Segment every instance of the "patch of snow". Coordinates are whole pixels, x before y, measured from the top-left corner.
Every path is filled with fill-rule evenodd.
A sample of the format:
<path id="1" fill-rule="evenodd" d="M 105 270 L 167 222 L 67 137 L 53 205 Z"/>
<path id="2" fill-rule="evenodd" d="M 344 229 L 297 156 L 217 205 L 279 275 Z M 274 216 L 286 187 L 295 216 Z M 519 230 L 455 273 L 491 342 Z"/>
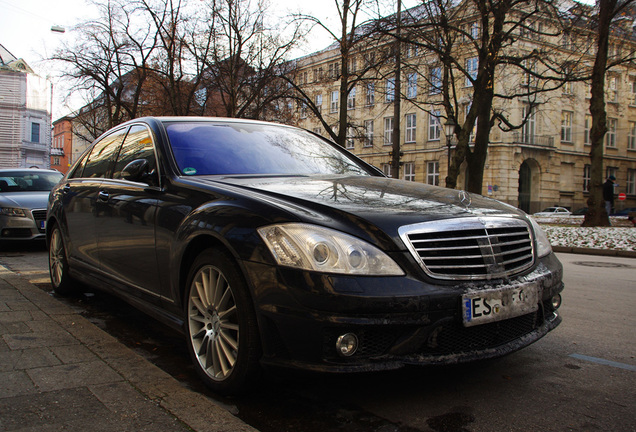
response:
<path id="1" fill-rule="evenodd" d="M 624 217 L 611 217 L 610 220 L 612 227 L 582 227 L 580 226 L 583 221 L 583 216 L 569 216 L 565 217 L 547 217 L 535 218 L 540 224 L 547 236 L 552 246 L 574 247 L 611 250 L 636 251 L 636 228 L 632 228 L 632 223 Z"/>

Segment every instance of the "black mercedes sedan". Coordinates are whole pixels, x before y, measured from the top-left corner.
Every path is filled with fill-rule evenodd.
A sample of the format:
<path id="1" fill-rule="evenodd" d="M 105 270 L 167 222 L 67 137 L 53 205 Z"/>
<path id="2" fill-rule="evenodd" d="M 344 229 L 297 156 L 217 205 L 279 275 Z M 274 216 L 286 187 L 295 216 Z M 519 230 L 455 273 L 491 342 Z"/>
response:
<path id="1" fill-rule="evenodd" d="M 562 268 L 540 227 L 523 212 L 501 202 L 461 191 L 391 179 L 338 146 L 310 132 L 283 125 L 245 120 L 177 117 L 134 119 L 102 135 L 54 188 L 49 199 L 47 229 L 51 282 L 61 295 L 73 291 L 77 281 L 115 293 L 153 317 L 183 331 L 195 366 L 207 386 L 222 393 L 237 393 L 254 381 L 263 366 L 281 366 L 329 372 L 351 372 L 390 369 L 409 364 L 423 365 L 457 363 L 500 356 L 529 345 L 556 327 L 562 319 L 556 314 L 561 302 Z"/>

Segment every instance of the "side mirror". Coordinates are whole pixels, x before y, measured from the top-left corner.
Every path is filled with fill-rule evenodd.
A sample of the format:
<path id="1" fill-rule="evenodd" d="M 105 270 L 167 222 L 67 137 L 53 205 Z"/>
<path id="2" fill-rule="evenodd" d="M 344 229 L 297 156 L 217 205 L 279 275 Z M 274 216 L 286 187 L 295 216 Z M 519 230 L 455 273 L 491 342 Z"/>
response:
<path id="1" fill-rule="evenodd" d="M 139 182 L 148 182 L 149 178 L 152 174 L 148 172 L 149 166 L 147 159 L 138 159 L 131 162 L 124 167 L 121 172 L 121 178 L 128 181 Z"/>

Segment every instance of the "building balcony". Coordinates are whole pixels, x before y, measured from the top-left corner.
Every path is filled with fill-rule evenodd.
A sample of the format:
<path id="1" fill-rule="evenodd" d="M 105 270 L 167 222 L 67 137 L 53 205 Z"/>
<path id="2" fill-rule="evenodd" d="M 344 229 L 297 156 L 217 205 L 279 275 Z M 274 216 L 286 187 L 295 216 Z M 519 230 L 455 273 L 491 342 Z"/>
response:
<path id="1" fill-rule="evenodd" d="M 513 143 L 518 145 L 525 146 L 537 147 L 550 148 L 550 149 L 555 147 L 554 140 L 554 136 L 549 136 L 529 135 L 518 132 L 513 132 Z"/>
<path id="2" fill-rule="evenodd" d="M 49 144 L 29 141 L 25 141 L 23 140 L 21 144 L 21 149 L 26 150 L 38 151 L 47 153 L 49 148 Z"/>

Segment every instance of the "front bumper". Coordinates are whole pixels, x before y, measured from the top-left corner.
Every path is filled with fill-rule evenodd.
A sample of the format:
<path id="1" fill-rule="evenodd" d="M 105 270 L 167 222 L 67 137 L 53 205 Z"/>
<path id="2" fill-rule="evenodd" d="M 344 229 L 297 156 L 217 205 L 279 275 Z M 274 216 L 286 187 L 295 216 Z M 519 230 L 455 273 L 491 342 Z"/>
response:
<path id="1" fill-rule="evenodd" d="M 45 222 L 46 210 L 41 211 L 34 211 L 26 217 L 0 216 L 0 241 L 4 240 L 19 241 L 24 241 L 40 239 L 45 239 Z"/>
<path id="2" fill-rule="evenodd" d="M 336 277 L 250 265 L 248 273 L 254 288 L 254 295 L 261 332 L 264 364 L 330 372 L 346 372 L 394 369 L 407 364 L 450 364 L 497 357 L 516 351 L 540 339 L 560 323 L 561 319 L 552 306 L 551 298 L 562 291 L 562 267 L 552 253 L 541 260 L 531 273 L 507 281 L 445 283 L 438 285 L 409 277 L 387 278 Z M 539 287 L 539 307 L 535 312 L 505 320 L 467 327 L 462 324 L 461 297 L 465 292 L 530 282 Z M 335 341 L 346 332 L 355 334 L 359 342 L 357 352 L 349 357 L 339 356 Z"/>

